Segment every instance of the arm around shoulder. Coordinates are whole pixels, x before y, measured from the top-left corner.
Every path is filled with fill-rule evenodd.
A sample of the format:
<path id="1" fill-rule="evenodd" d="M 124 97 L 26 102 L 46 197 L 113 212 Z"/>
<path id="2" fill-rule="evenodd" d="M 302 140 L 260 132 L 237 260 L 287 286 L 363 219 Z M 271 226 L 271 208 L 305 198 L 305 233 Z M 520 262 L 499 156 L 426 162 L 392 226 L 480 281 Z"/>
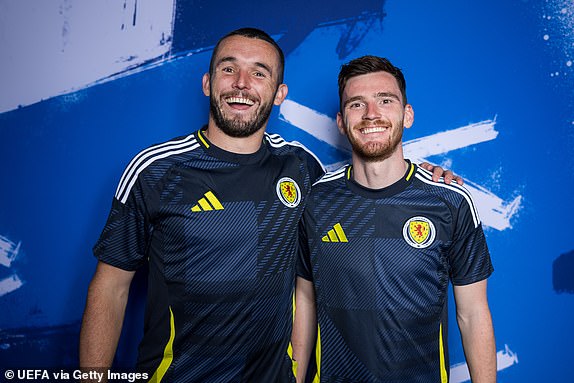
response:
<path id="1" fill-rule="evenodd" d="M 463 185 L 464 181 L 460 176 L 456 175 L 450 170 L 444 169 L 440 166 L 436 165 L 436 166 L 431 164 L 427 162 L 422 162 L 424 163 L 419 164 L 420 167 L 432 173 L 432 178 L 434 182 L 438 182 L 440 177 L 443 177 L 446 184 L 450 184 L 453 181 L 460 185 Z"/>
<path id="2" fill-rule="evenodd" d="M 81 327 L 79 356 L 81 368 L 107 368 L 111 367 L 120 335 L 130 286 L 135 272 L 121 269 L 99 261 L 96 270 L 89 286 L 84 314 Z"/>
<path id="3" fill-rule="evenodd" d="M 495 383 L 497 370 L 496 363 L 496 351 L 493 326 L 486 293 L 487 279 L 467 285 L 458 286 L 454 286 L 454 293 L 456 304 L 457 319 L 462 338 L 463 346 L 472 381 L 474 383 Z"/>

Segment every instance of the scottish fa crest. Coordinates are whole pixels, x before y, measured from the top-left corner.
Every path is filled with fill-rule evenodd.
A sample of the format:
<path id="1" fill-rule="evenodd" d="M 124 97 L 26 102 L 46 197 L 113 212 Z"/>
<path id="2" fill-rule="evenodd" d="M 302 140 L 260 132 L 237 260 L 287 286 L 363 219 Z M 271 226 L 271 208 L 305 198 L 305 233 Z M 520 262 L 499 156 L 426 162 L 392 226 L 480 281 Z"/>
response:
<path id="1" fill-rule="evenodd" d="M 292 179 L 288 177 L 285 177 L 280 179 L 277 183 L 276 190 L 280 201 L 286 206 L 292 208 L 298 206 L 301 200 L 301 193 L 299 187 L 296 182 Z"/>
<path id="2" fill-rule="evenodd" d="M 435 239 L 436 231 L 433 223 L 427 217 L 417 216 L 407 220 L 403 227 L 403 236 L 406 242 L 413 247 L 418 248 L 425 248 L 431 245 Z"/>

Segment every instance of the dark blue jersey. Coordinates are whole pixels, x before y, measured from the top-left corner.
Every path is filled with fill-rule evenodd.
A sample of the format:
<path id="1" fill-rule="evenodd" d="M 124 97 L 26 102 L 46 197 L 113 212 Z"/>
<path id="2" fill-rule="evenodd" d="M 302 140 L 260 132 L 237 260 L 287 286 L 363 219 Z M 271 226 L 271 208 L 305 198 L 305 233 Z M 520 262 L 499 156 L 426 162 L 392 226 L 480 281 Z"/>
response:
<path id="1" fill-rule="evenodd" d="M 203 382 L 294 382 L 291 359 L 288 352 L 292 321 L 292 301 L 297 243 L 297 227 L 312 184 L 323 174 L 323 168 L 315 157 L 300 145 L 286 142 L 279 136 L 266 134 L 259 152 L 246 155 L 227 152 L 214 146 L 199 131 L 188 136 L 150 147 L 136 156 L 126 169 L 118 187 L 107 223 L 93 251 L 99 260 L 124 270 L 134 270 L 145 263 L 149 264 L 148 300 L 146 307 L 144 335 L 139 348 L 138 368 L 149 373 L 157 381 Z"/>
<path id="2" fill-rule="evenodd" d="M 447 292 L 449 280 L 456 285 L 470 284 L 487 278 L 493 270 L 479 217 L 469 193 L 461 186 L 432 182 L 430 173 L 410 163 L 404 178 L 387 188 L 376 190 L 364 188 L 352 180 L 350 166 L 326 175 L 313 186 L 301 224 L 301 261 L 298 267 L 299 275 L 315 283 L 319 328 L 318 367 L 321 382 L 446 382 L 448 378 L 448 354 L 446 338 Z"/>

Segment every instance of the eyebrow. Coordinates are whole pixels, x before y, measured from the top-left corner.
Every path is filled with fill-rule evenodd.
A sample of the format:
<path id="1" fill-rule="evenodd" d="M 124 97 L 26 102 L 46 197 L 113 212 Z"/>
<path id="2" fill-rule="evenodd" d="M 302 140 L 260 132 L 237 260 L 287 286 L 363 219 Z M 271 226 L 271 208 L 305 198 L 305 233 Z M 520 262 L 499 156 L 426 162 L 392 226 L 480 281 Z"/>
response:
<path id="1" fill-rule="evenodd" d="M 374 94 L 375 99 L 376 98 L 391 98 L 395 99 L 400 102 L 402 102 L 400 98 L 395 93 L 387 92 L 379 92 Z M 350 103 L 354 102 L 355 101 L 360 101 L 364 100 L 364 96 L 358 95 L 360 96 L 355 96 L 350 98 L 344 102 L 343 106 L 345 107 Z"/>
<path id="2" fill-rule="evenodd" d="M 237 58 L 236 58 L 232 56 L 227 56 L 222 58 L 218 61 L 218 62 L 216 66 L 218 66 L 223 63 L 228 62 L 237 62 Z M 266 64 L 261 62 L 255 62 L 254 65 L 267 71 L 268 73 L 273 74 L 273 72 L 271 68 Z"/>
<path id="3" fill-rule="evenodd" d="M 343 105 L 345 107 L 349 104 L 355 101 L 359 101 L 364 99 L 363 98 L 362 96 L 355 96 L 346 100 Z"/>
<path id="4" fill-rule="evenodd" d="M 386 98 L 384 97 L 396 99 L 397 101 L 401 101 L 401 100 L 398 95 L 394 94 L 396 93 L 386 92 L 378 92 L 380 93 L 376 93 L 375 96 L 377 98 Z"/>

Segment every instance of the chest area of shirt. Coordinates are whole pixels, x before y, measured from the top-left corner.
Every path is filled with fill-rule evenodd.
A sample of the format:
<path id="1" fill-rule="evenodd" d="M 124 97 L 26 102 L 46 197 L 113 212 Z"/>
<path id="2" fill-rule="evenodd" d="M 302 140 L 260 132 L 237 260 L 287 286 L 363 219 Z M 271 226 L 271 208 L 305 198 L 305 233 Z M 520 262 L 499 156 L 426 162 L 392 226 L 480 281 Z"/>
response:
<path id="1" fill-rule="evenodd" d="M 391 198 L 382 200 L 367 199 L 350 194 L 337 195 L 337 190 L 312 197 L 305 218 L 306 228 L 309 235 L 312 254 L 316 261 L 324 259 L 320 255 L 326 255 L 328 260 L 332 258 L 339 259 L 341 265 L 347 260 L 352 263 L 360 253 L 362 259 L 374 262 L 382 260 L 391 265 L 397 262 L 406 262 L 410 257 L 413 265 L 422 260 L 440 263 L 454 235 L 452 212 L 443 204 L 434 202 L 424 204 Z"/>
<path id="2" fill-rule="evenodd" d="M 380 201 L 362 198 L 356 199 L 334 198 L 339 202 L 329 206 L 328 198 L 321 198 L 322 203 L 312 199 L 305 214 L 306 231 L 309 235 L 310 263 L 320 303 L 332 307 L 375 310 L 400 307 L 426 315 L 440 311 L 440 305 L 448 282 L 449 264 L 448 252 L 452 236 L 452 217 L 448 208 L 434 204 L 396 204 L 391 200 Z"/>
<path id="3" fill-rule="evenodd" d="M 186 269 L 187 277 L 197 281 L 218 280 L 225 273 L 225 280 L 244 281 L 253 281 L 260 277 L 290 270 L 293 263 L 298 222 L 301 216 L 308 191 L 308 181 L 297 166 L 288 165 L 262 168 L 254 167 L 181 168 L 172 170 L 161 189 L 161 205 L 153 216 L 153 236 L 152 245 L 154 253 L 161 254 L 168 275 L 176 280 Z"/>
<path id="4" fill-rule="evenodd" d="M 154 225 L 165 228 L 182 227 L 187 231 L 220 233 L 231 233 L 238 237 L 244 235 L 246 231 L 264 231 L 269 226 L 283 226 L 287 230 L 292 230 L 299 218 L 306 200 L 309 187 L 308 177 L 297 163 L 281 162 L 276 161 L 263 166 L 224 166 L 208 168 L 190 167 L 180 167 L 171 171 L 161 187 L 160 204 L 154 216 Z"/>

